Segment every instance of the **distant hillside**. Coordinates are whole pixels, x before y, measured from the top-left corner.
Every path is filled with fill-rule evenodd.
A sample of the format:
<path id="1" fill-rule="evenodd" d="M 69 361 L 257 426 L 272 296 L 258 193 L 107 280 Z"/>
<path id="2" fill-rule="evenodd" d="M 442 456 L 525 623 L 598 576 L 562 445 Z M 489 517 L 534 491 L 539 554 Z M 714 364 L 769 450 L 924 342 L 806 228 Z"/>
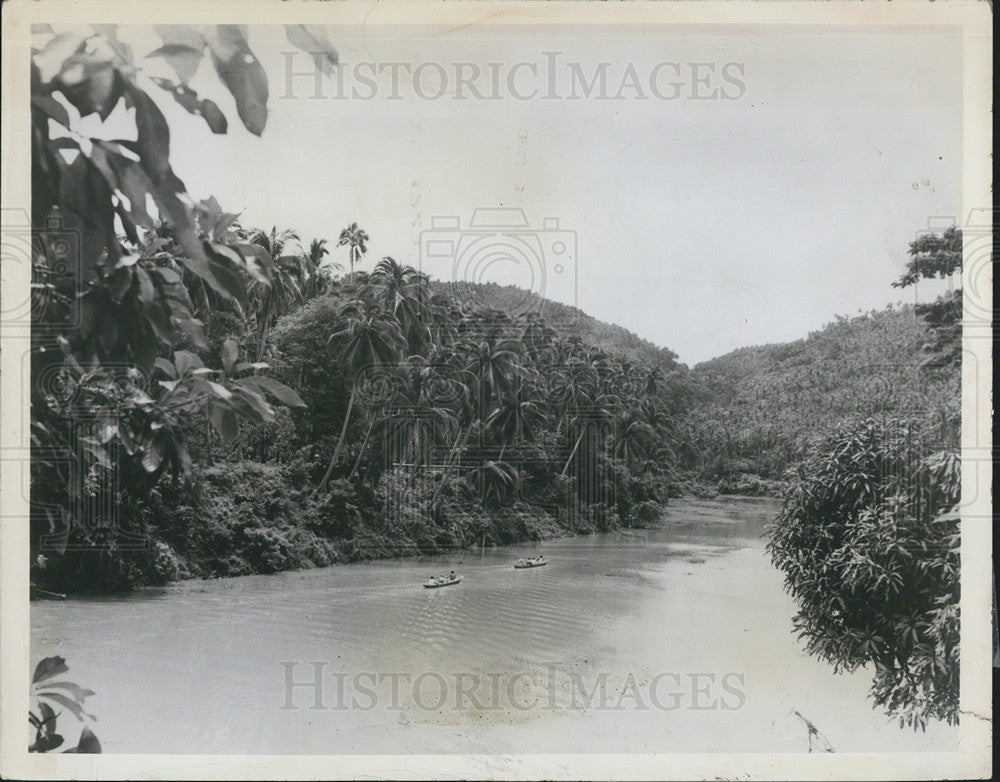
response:
<path id="1" fill-rule="evenodd" d="M 743 348 L 695 366 L 690 374 L 700 401 L 684 418 L 679 446 L 682 465 L 710 481 L 725 480 L 742 473 L 775 478 L 803 457 L 813 440 L 844 419 L 877 413 L 921 413 L 940 425 L 954 426 L 960 409 L 959 379 L 921 369 L 926 357 L 921 348 L 929 339 L 927 326 L 910 306 L 874 311 L 855 318 L 841 317 L 804 339 L 789 343 Z"/>
<path id="2" fill-rule="evenodd" d="M 538 312 L 550 326 L 564 336 L 577 335 L 585 342 L 607 352 L 625 356 L 635 362 L 647 365 L 657 365 L 666 371 L 684 367 L 677 362 L 677 354 L 666 348 L 661 348 L 620 326 L 600 321 L 574 307 L 548 300 L 513 286 L 501 286 L 494 283 L 450 282 L 432 281 L 432 288 L 469 307 L 498 309 L 514 315 L 524 312 Z"/>
<path id="3" fill-rule="evenodd" d="M 911 306 L 889 307 L 852 318 L 843 317 L 795 342 L 741 348 L 688 369 L 670 349 L 661 348 L 619 326 L 600 321 L 573 307 L 542 299 L 514 286 L 434 281 L 431 287 L 467 307 L 500 310 L 512 315 L 536 311 L 563 336 L 576 337 L 607 352 L 625 356 L 642 366 L 659 366 L 664 372 L 661 393 L 675 417 L 673 446 L 679 471 L 696 484 L 736 493 L 768 493 L 776 491 L 785 472 L 805 457 L 814 442 L 843 420 L 878 413 L 918 413 L 943 426 L 957 426 L 960 404 L 958 378 L 920 368 L 928 356 L 921 350 L 931 339 L 926 324 Z"/>

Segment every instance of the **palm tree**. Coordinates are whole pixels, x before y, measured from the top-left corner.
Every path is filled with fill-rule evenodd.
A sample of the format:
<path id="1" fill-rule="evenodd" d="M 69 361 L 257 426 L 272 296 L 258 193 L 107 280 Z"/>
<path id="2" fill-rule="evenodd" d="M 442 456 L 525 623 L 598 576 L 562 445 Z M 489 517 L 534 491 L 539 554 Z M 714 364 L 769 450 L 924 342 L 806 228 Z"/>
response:
<path id="1" fill-rule="evenodd" d="M 491 336 L 469 345 L 466 368 L 476 379 L 478 396 L 478 414 L 481 419 L 485 418 L 494 401 L 510 393 L 515 379 L 524 375 L 524 371 L 520 364 L 520 343 L 510 339 L 497 340 Z"/>
<path id="2" fill-rule="evenodd" d="M 309 277 L 309 271 L 301 254 L 285 254 L 286 248 L 293 242 L 298 243 L 299 237 L 294 231 L 286 230 L 280 232 L 273 226 L 270 232 L 259 230 L 252 233 L 250 242 L 264 249 L 272 259 L 270 285 L 254 279 L 248 287 L 249 297 L 254 304 L 258 325 L 258 337 L 257 360 L 262 359 L 268 334 L 275 320 L 290 311 L 303 297 L 303 289 Z"/>
<path id="3" fill-rule="evenodd" d="M 341 231 L 338 241 L 337 246 L 341 246 L 348 245 L 349 249 L 350 267 L 350 272 L 353 277 L 355 263 L 360 261 L 367 251 L 368 234 L 358 226 L 357 222 L 353 222 Z"/>
<path id="4" fill-rule="evenodd" d="M 646 397 L 654 397 L 663 381 L 663 371 L 659 366 L 654 366 L 649 368 L 643 381 L 643 392 Z"/>
<path id="5" fill-rule="evenodd" d="M 613 452 L 614 456 L 622 458 L 630 467 L 643 458 L 648 456 L 655 438 L 655 433 L 652 427 L 640 418 L 639 414 L 634 410 L 627 410 L 618 416 L 615 422 L 615 439 Z"/>
<path id="6" fill-rule="evenodd" d="M 557 416 L 557 433 L 561 432 L 563 425 L 573 412 L 586 406 L 598 394 L 597 379 L 591 365 L 579 361 L 572 361 L 548 374 L 548 400 Z"/>
<path id="7" fill-rule="evenodd" d="M 313 239 L 305 256 L 309 272 L 309 279 L 304 291 L 304 298 L 313 298 L 328 291 L 331 278 L 329 274 L 331 270 L 342 270 L 341 264 L 323 259 L 329 254 L 326 239 Z"/>
<path id="8" fill-rule="evenodd" d="M 428 277 L 409 266 L 404 266 L 392 258 L 387 256 L 378 263 L 368 279 L 368 291 L 385 311 L 390 312 L 396 316 L 407 339 L 411 354 L 420 353 L 429 339 L 429 332 L 426 322 L 426 310 L 430 293 Z"/>
<path id="9" fill-rule="evenodd" d="M 351 415 L 360 385 L 361 374 L 374 364 L 394 365 L 398 362 L 404 341 L 397 321 L 392 315 L 368 306 L 363 301 L 355 301 L 346 306 L 342 314 L 345 319 L 343 326 L 330 337 L 327 344 L 335 341 L 341 345 L 339 353 L 345 377 L 350 379 L 352 388 L 340 435 L 328 468 L 314 492 L 313 497 L 324 488 L 339 460 Z"/>
<path id="10" fill-rule="evenodd" d="M 519 474 L 517 469 L 508 462 L 488 460 L 471 470 L 466 479 L 467 485 L 471 487 L 478 484 L 480 500 L 484 506 L 488 506 L 492 497 L 495 501 L 495 506 L 500 506 L 512 491 L 516 490 L 519 482 Z"/>
<path id="11" fill-rule="evenodd" d="M 430 447 L 458 427 L 458 418 L 448 405 L 448 395 L 442 398 L 439 391 L 440 387 L 438 374 L 442 367 L 436 366 L 420 356 L 411 356 L 400 365 L 399 380 L 390 396 L 380 410 L 373 411 L 373 415 L 385 420 L 391 419 L 403 445 L 400 451 L 400 461 L 408 463 L 412 457 L 417 464 L 426 463 Z"/>
<path id="12" fill-rule="evenodd" d="M 498 458 L 502 460 L 507 444 L 518 441 L 531 441 L 534 437 L 536 428 L 546 420 L 546 415 L 538 403 L 529 393 L 526 384 L 523 382 L 517 393 L 503 398 L 498 407 L 493 410 L 486 422 L 487 428 L 497 436 L 501 443 L 501 450 Z"/>
<path id="13" fill-rule="evenodd" d="M 584 409 L 578 408 L 574 413 L 572 419 L 580 428 L 580 432 L 561 473 L 562 475 L 566 475 L 585 434 L 600 428 L 614 415 L 615 398 L 600 394 L 590 400 Z"/>

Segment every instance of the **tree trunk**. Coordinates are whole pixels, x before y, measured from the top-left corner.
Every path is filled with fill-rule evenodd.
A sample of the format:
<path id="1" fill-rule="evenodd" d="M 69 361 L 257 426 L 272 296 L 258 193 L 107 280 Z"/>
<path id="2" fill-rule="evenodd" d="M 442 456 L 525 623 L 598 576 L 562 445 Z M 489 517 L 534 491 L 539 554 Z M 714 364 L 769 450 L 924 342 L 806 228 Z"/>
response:
<path id="1" fill-rule="evenodd" d="M 432 498 L 429 507 L 433 508 L 438 496 L 446 485 L 449 473 L 457 460 L 460 449 L 462 448 L 470 435 L 475 422 L 471 422 L 464 435 L 459 434 L 453 447 L 449 459 L 446 463 L 444 472 L 442 476 L 441 483 Z"/>
<path id="2" fill-rule="evenodd" d="M 262 361 L 267 338 L 268 328 L 271 318 L 271 299 L 269 293 L 267 304 L 264 309 L 263 317 L 261 320 L 257 352 L 257 361 Z"/>
<path id="3" fill-rule="evenodd" d="M 372 415 L 370 423 L 354 466 L 348 477 L 348 481 L 352 479 L 356 473 L 359 467 L 366 447 L 375 423 L 375 415 Z"/>
<path id="4" fill-rule="evenodd" d="M 347 410 L 338 442 L 328 467 L 322 479 L 312 494 L 313 498 L 324 488 L 330 477 L 339 459 L 340 454 L 345 438 L 358 386 L 354 385 L 352 389 Z"/>
<path id="5" fill-rule="evenodd" d="M 561 473 L 562 476 L 565 476 L 572 461 L 581 442 L 583 437 L 586 433 L 586 427 L 584 427 L 574 446 L 564 467 Z"/>

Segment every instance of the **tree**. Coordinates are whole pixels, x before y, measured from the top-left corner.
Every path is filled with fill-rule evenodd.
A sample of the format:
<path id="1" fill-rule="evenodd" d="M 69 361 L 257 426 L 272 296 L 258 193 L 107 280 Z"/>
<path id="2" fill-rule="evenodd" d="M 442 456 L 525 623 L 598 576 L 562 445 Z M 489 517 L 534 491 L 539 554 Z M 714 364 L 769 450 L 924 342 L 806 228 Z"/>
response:
<path id="1" fill-rule="evenodd" d="M 330 271 L 343 269 L 340 264 L 323 260 L 329 254 L 329 250 L 326 246 L 328 240 L 322 239 L 313 239 L 305 256 L 309 274 L 304 290 L 304 298 L 308 299 L 329 292 L 332 280 L 330 275 Z"/>
<path id="2" fill-rule="evenodd" d="M 896 418 L 871 418 L 838 429 L 799 470 L 799 479 L 787 495 L 766 547 L 774 563 L 785 575 L 785 587 L 799 605 L 793 623 L 808 651 L 842 670 L 852 671 L 871 664 L 876 672 L 870 693 L 875 703 L 904 724 L 923 729 L 930 718 L 956 723 L 959 716 L 959 540 L 960 460 L 956 452 L 942 451 L 919 423 Z"/>
<path id="3" fill-rule="evenodd" d="M 502 399 L 486 420 L 487 429 L 498 438 L 502 445 L 501 453 L 499 459 L 503 459 L 503 450 L 509 444 L 519 441 L 530 441 L 534 439 L 536 429 L 546 421 L 546 415 L 538 401 L 532 397 L 527 383 L 522 383 L 517 392 Z"/>
<path id="4" fill-rule="evenodd" d="M 324 476 L 313 492 L 313 497 L 325 487 L 339 459 L 345 440 L 352 410 L 358 393 L 362 372 L 376 364 L 394 365 L 398 362 L 404 341 L 397 319 L 378 308 L 367 305 L 362 301 L 357 300 L 346 307 L 343 313 L 345 320 L 340 330 L 331 335 L 329 341 L 339 344 L 340 363 L 346 376 L 351 379 L 352 388 L 338 441 Z"/>
<path id="5" fill-rule="evenodd" d="M 477 414 L 480 419 L 484 419 L 494 404 L 512 391 L 515 379 L 523 375 L 523 370 L 520 364 L 520 344 L 512 339 L 498 339 L 492 335 L 472 343 L 466 343 L 466 369 L 476 380 L 477 401 L 478 403 Z"/>
<path id="6" fill-rule="evenodd" d="M 961 344 L 963 307 L 962 290 L 960 286 L 929 303 L 916 304 L 916 314 L 923 317 L 931 332 L 931 339 L 923 348 L 929 355 L 924 365 L 929 368 L 953 368 L 961 365 Z M 963 255 L 962 231 L 955 226 L 951 226 L 940 235 L 927 234 L 912 242 L 909 249 L 910 259 L 907 263 L 905 272 L 892 286 L 902 288 L 917 284 L 920 279 L 950 279 L 956 274 L 961 275 Z"/>
<path id="7" fill-rule="evenodd" d="M 90 529 L 79 518 L 105 476 L 116 468 L 133 493 L 141 494 L 167 469 L 187 481 L 196 470 L 186 444 L 193 420 L 214 416 L 225 433 L 234 433 L 236 420 L 263 421 L 274 414 L 266 392 L 280 401 L 295 394 L 275 379 L 249 382 L 267 367 L 247 364 L 236 376 L 231 367 L 205 367 L 194 351 L 209 352 L 204 323 L 214 302 L 244 314 L 249 303 L 249 285 L 270 286 L 272 257 L 237 234 L 234 214 L 224 212 L 213 197 L 195 204 L 172 169 L 170 159 L 171 131 L 155 98 L 177 101 L 185 110 L 204 119 L 211 133 L 227 133 L 228 120 L 213 102 L 202 99 L 187 85 L 202 59 L 209 58 L 220 82 L 231 92 L 242 124 L 254 135 L 263 133 L 267 118 L 268 79 L 247 41 L 245 26 L 154 26 L 164 45 L 150 56 L 166 60 L 179 79 L 146 78 L 114 25 L 99 24 L 58 35 L 38 25 L 34 32 L 51 36 L 31 57 L 31 103 L 32 225 L 37 235 L 32 254 L 32 486 L 44 491 L 59 512 L 32 510 L 32 557 L 40 544 L 80 563 L 94 551 L 104 563 L 123 556 L 117 545 L 118 528 Z M 79 120 L 96 114 L 102 122 L 120 105 L 132 111 L 131 140 L 88 137 Z M 292 43 L 337 58 L 322 31 L 291 24 L 286 30 Z M 48 453 L 73 453 L 73 465 L 44 457 Z M 51 561 L 46 576 L 55 577 L 60 568 Z M 66 547 L 70 535 L 76 536 L 71 556 Z M 111 589 L 125 583 L 111 579 Z"/>
<path id="8" fill-rule="evenodd" d="M 249 292 L 257 320 L 258 337 L 257 360 L 263 359 L 268 334 L 276 319 L 287 313 L 304 298 L 304 291 L 311 275 L 307 257 L 301 254 L 286 254 L 289 243 L 299 243 L 299 236 L 292 230 L 279 231 L 273 226 L 270 232 L 256 231 L 251 235 L 251 243 L 264 249 L 272 261 L 269 285 L 252 282 Z"/>
<path id="9" fill-rule="evenodd" d="M 428 277 L 410 267 L 402 265 L 387 255 L 376 265 L 367 282 L 366 292 L 379 307 L 395 316 L 406 339 L 411 354 L 418 354 L 423 351 L 429 337 L 429 331 L 425 323 L 429 292 Z"/>
<path id="10" fill-rule="evenodd" d="M 360 228 L 356 222 L 353 222 L 341 231 L 338 241 L 337 246 L 348 246 L 350 266 L 350 273 L 353 277 L 355 266 L 367 252 L 367 243 L 369 240 L 369 236 L 364 230 Z"/>

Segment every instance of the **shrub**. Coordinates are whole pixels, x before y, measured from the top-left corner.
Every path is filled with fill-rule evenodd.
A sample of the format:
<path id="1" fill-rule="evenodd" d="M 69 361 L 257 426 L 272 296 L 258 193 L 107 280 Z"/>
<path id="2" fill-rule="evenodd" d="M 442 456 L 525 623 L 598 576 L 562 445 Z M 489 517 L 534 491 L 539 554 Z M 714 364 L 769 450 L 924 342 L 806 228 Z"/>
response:
<path id="1" fill-rule="evenodd" d="M 956 452 L 932 452 L 936 445 L 917 422 L 891 419 L 867 419 L 857 426 L 838 430 L 800 470 L 798 481 L 789 490 L 767 547 L 775 565 L 784 572 L 786 589 L 796 600 L 799 610 L 792 622 L 811 653 L 833 664 L 836 670 L 851 670 L 870 664 L 875 672 L 870 697 L 903 725 L 924 729 L 929 718 L 958 722 L 959 646 L 959 520 L 955 510 L 960 494 L 960 462 Z"/>

